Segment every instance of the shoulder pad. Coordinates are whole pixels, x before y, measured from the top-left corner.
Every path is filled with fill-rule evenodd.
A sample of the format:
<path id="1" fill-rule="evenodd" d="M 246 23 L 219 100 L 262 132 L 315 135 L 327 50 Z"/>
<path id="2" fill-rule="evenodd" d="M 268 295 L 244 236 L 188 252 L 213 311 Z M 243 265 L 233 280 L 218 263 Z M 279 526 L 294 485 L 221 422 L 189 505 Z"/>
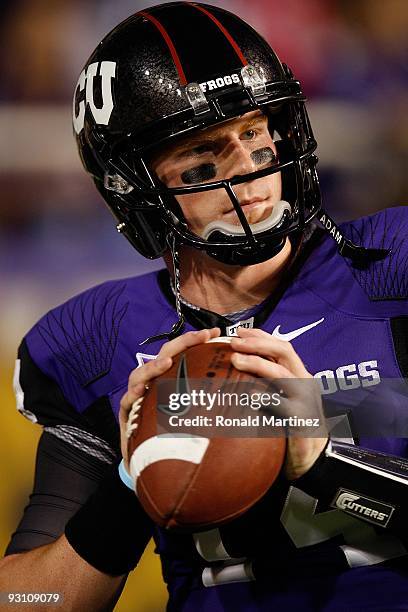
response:
<path id="1" fill-rule="evenodd" d="M 67 399 L 79 411 L 83 410 L 98 398 L 108 394 L 128 380 L 129 373 L 137 366 L 136 353 L 141 342 L 149 335 L 150 329 L 155 333 L 172 312 L 171 306 L 166 303 L 160 292 L 157 280 L 157 273 L 153 272 L 139 277 L 110 281 L 87 290 L 48 312 L 28 333 L 25 338 L 32 359 L 42 372 L 57 383 Z"/>
<path id="2" fill-rule="evenodd" d="M 388 249 L 390 254 L 382 260 L 371 263 L 368 267 L 360 269 L 354 266 L 347 260 L 353 275 L 370 300 L 395 300 L 408 298 L 408 207 L 397 207 L 384 210 L 372 215 L 341 225 L 342 229 L 347 237 L 359 246 Z"/>
<path id="3" fill-rule="evenodd" d="M 35 345 L 40 355 L 42 351 L 54 357 L 71 375 L 78 382 L 81 387 L 85 387 L 106 374 L 110 369 L 118 338 L 119 330 L 128 307 L 128 301 L 124 295 L 126 286 L 126 281 L 112 281 L 87 290 L 47 313 L 37 324 L 29 334 L 29 343 L 32 344 L 33 338 L 38 337 Z"/>

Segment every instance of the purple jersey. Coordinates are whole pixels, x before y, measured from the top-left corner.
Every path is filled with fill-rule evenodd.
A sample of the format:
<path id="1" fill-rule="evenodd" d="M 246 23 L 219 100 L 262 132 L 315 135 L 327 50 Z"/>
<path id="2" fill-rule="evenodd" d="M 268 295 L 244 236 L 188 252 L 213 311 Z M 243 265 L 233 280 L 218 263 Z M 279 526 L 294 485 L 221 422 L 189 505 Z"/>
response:
<path id="1" fill-rule="evenodd" d="M 281 480 L 243 516 L 217 529 L 193 535 L 172 534 L 157 528 L 155 538 L 170 596 L 169 610 L 300 610 L 408 610 L 408 577 L 395 569 L 406 566 L 405 546 L 395 537 L 377 533 L 378 529 L 340 511 L 319 507 L 316 500 Z M 210 311 L 185 309 L 187 322 L 184 331 L 219 325 L 225 334 L 234 335 L 239 325 L 255 326 L 291 342 L 308 370 L 320 380 L 326 401 L 340 392 L 344 419 L 348 419 L 357 396 L 362 403 L 387 380 L 408 377 L 408 213 L 406 208 L 393 208 L 342 226 L 343 232 L 356 243 L 369 247 L 390 248 L 390 256 L 363 269 L 353 268 L 350 262 L 338 254 L 336 242 L 316 230 L 305 246 L 296 272 L 278 300 L 274 295 L 251 317 L 236 324 Z M 43 424 L 47 431 L 108 462 L 119 452 L 115 436 L 104 429 L 112 415 L 117 419 L 120 398 L 126 390 L 130 371 L 157 355 L 163 340 L 140 346 L 145 338 L 169 331 L 177 318 L 166 272 L 152 273 L 140 277 L 108 282 L 85 292 L 46 314 L 26 336 L 25 343 L 32 360 L 44 375 L 56 384 L 63 398 L 59 404 L 20 405 L 27 415 Z M 406 458 L 408 454 L 406 433 L 396 426 L 396 434 L 379 437 L 369 435 L 353 441 L 353 427 L 350 423 L 350 442 Z M 403 396 L 396 393 L 391 397 L 392 413 L 405 420 L 406 407 Z M 389 426 L 390 415 L 383 407 L 372 414 Z M 375 421 L 373 430 L 384 431 L 382 422 Z"/>

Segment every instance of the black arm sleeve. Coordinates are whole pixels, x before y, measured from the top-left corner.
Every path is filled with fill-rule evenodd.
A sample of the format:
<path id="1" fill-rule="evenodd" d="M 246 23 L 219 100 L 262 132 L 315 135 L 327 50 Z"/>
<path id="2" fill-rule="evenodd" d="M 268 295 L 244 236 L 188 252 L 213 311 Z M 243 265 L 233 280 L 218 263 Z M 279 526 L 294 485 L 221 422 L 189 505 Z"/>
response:
<path id="1" fill-rule="evenodd" d="M 57 381 L 46 375 L 32 358 L 27 344 L 25 340 L 20 344 L 15 380 L 18 409 L 28 418 L 41 424 L 44 428 L 38 447 L 33 491 L 22 518 L 6 550 L 6 555 L 24 552 L 53 542 L 64 533 L 74 550 L 86 561 L 101 571 L 113 575 L 126 574 L 136 566 L 153 532 L 153 523 L 144 511 L 134 493 L 121 482 L 117 467 L 120 456 L 120 431 L 107 396 L 101 396 L 79 413 L 64 395 Z"/>
<path id="2" fill-rule="evenodd" d="M 64 532 L 65 524 L 89 498 L 112 465 L 119 457 L 119 430 L 107 398 L 100 398 L 80 415 L 66 399 L 56 381 L 45 375 L 32 358 L 24 339 L 19 348 L 18 357 L 18 380 L 17 407 L 23 415 L 45 427 L 38 446 L 33 490 L 20 522 L 6 550 L 7 555 L 22 552 L 52 542 Z"/>
<path id="3" fill-rule="evenodd" d="M 105 463 L 56 437 L 44 431 L 40 439 L 37 452 L 34 486 L 29 502 L 24 511 L 23 516 L 6 550 L 6 555 L 23 552 L 52 542 L 63 533 L 66 523 L 86 501 L 95 490 L 100 482 L 111 468 L 109 464 Z"/>

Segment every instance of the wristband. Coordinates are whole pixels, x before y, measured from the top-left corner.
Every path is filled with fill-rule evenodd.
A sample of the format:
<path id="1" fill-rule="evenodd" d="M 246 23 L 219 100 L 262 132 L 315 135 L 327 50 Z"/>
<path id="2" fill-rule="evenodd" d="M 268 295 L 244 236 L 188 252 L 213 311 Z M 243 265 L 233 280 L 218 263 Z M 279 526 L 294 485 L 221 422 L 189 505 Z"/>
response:
<path id="1" fill-rule="evenodd" d="M 124 460 L 122 459 L 118 467 L 118 470 L 121 481 L 130 489 L 131 489 L 133 493 L 135 490 L 133 481 L 130 475 L 126 469 L 124 464 Z"/>
<path id="2" fill-rule="evenodd" d="M 81 558 L 98 570 L 107 574 L 115 576 L 123 575 L 135 568 L 152 534 L 153 523 L 142 508 L 134 492 L 128 489 L 120 479 L 117 464 L 111 472 L 103 479 L 96 490 L 85 503 L 68 522 L 65 528 L 65 536 L 72 547 Z"/>

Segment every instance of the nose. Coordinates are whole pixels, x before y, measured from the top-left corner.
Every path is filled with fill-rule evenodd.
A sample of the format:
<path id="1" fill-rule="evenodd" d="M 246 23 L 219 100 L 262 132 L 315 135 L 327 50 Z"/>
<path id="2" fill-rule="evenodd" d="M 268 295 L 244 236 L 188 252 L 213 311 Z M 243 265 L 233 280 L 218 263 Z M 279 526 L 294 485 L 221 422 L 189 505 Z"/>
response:
<path id="1" fill-rule="evenodd" d="M 224 152 L 226 163 L 226 170 L 224 173 L 225 178 L 231 178 L 236 175 L 240 175 L 250 173 L 256 170 L 255 164 L 251 157 L 251 148 L 243 141 L 238 138 L 235 138 L 230 140 L 225 147 Z"/>

